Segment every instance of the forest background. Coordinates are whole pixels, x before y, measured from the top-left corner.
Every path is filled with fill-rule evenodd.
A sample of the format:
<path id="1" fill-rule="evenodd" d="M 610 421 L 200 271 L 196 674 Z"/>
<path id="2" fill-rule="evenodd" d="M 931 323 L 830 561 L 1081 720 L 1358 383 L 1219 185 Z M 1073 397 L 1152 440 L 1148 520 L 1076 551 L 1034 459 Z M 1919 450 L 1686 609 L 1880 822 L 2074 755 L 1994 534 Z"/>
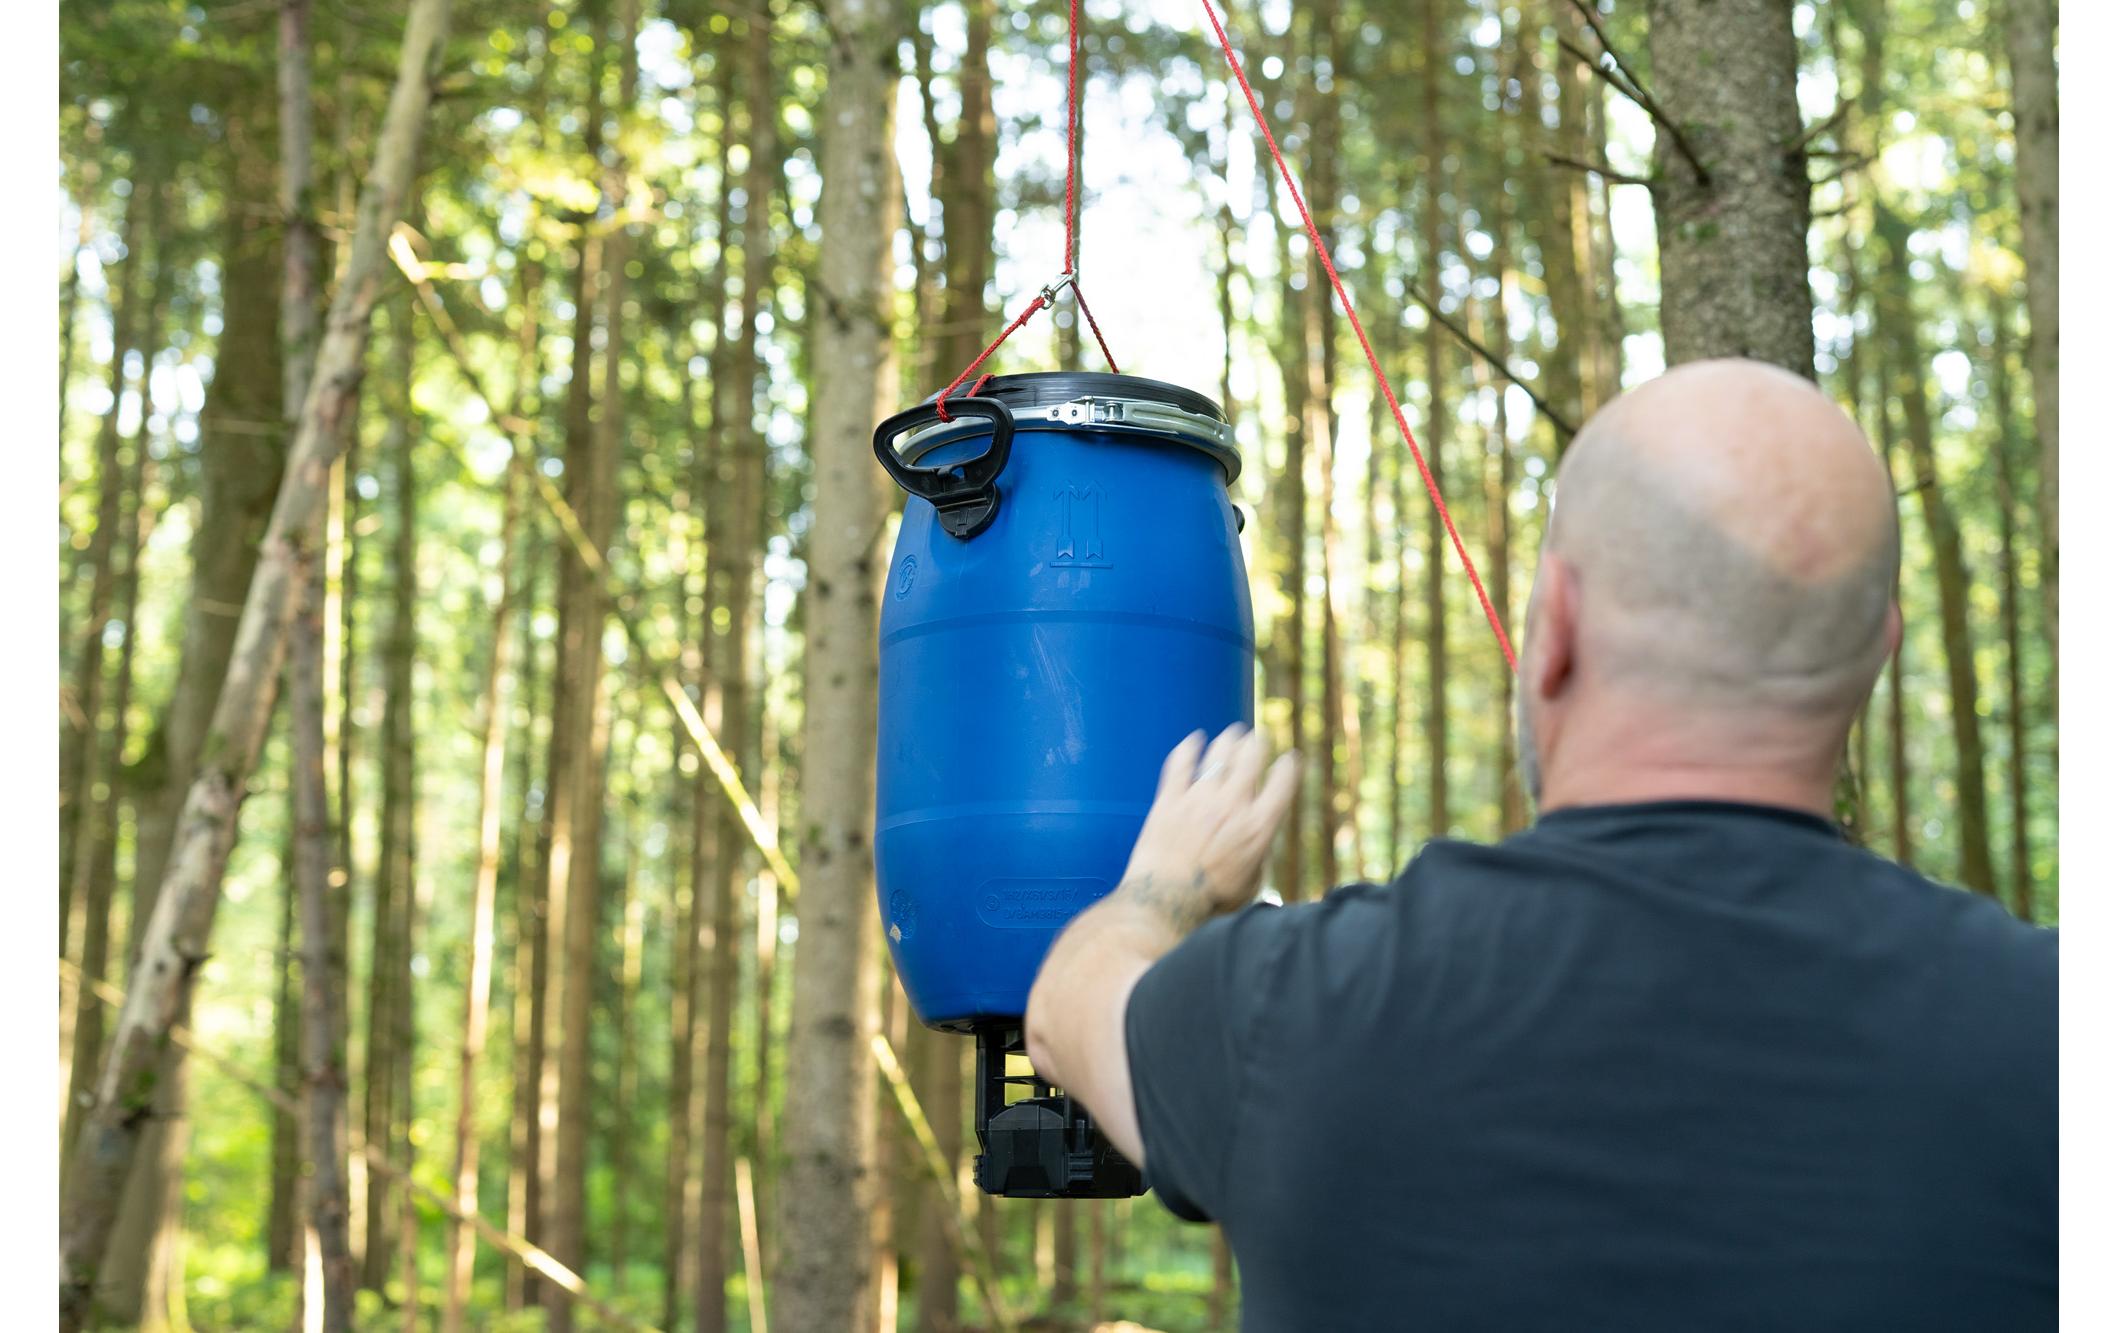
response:
<path id="1" fill-rule="evenodd" d="M 1231 1326 L 1240 1291 L 1224 1246 L 1152 1203 L 990 1203 L 968 1185 L 966 1044 L 911 1022 L 876 935 L 864 851 L 873 723 L 873 571 L 893 503 L 867 449 L 872 421 L 943 386 L 1060 266 L 1067 14 L 1057 0 L 457 0 L 320 0 L 84 0 L 59 7 L 59 1103 L 70 1287 L 80 1319 L 127 1327 L 700 1327 Z M 2050 0 L 1322 1 L 1238 6 L 1230 28 L 1504 621 L 1516 633 L 1556 461 L 1588 412 L 1671 361 L 1740 351 L 1811 373 L 1863 422 L 1901 487 L 1906 634 L 1849 751 L 1840 817 L 1870 847 L 2057 923 L 2057 12 Z M 1513 771 L 1511 679 L 1195 7 L 1091 0 L 1084 7 L 1083 279 L 1122 368 L 1209 391 L 1238 423 L 1265 725 L 1306 756 L 1307 787 L 1268 884 L 1283 899 L 1394 871 L 1430 835 L 1498 837 L 1531 817 Z M 1097 356 L 1064 300 L 998 354 L 1003 370 L 1090 365 Z M 198 782 L 233 771 L 224 874 L 196 875 Z M 184 973 L 157 1025 L 112 1007 L 165 957 Z M 217 706 L 248 685 L 260 748 L 232 771 Z M 237 633 L 259 587 L 285 591 L 284 655 Z M 149 930 L 164 886 L 204 908 L 212 933 Z M 292 540 L 267 523 L 284 490 L 313 502 Z M 110 1144 L 126 1152 L 123 1191 L 89 1188 Z"/>

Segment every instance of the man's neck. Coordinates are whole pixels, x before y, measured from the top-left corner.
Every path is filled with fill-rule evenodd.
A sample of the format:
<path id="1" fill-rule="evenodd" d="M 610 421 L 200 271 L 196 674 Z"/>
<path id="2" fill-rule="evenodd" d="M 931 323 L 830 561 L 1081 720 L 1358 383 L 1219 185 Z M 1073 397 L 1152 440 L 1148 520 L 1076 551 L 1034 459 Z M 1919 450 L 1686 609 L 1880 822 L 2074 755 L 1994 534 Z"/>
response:
<path id="1" fill-rule="evenodd" d="M 1703 767 L 1683 769 L 1662 767 L 1653 769 L 1596 766 L 1579 771 L 1548 772 L 1538 806 L 1543 813 L 1582 806 L 1628 804 L 1684 800 L 1723 801 L 1794 809 L 1830 818 L 1835 814 L 1831 787 L 1792 777 Z"/>
<path id="2" fill-rule="evenodd" d="M 1569 727 L 1545 760 L 1538 808 L 1546 812 L 1578 806 L 1681 800 L 1714 800 L 1780 807 L 1814 813 L 1828 819 L 1834 815 L 1835 751 L 1768 729 L 1690 725 L 1670 729 L 1639 718 L 1613 717 L 1604 723 Z"/>

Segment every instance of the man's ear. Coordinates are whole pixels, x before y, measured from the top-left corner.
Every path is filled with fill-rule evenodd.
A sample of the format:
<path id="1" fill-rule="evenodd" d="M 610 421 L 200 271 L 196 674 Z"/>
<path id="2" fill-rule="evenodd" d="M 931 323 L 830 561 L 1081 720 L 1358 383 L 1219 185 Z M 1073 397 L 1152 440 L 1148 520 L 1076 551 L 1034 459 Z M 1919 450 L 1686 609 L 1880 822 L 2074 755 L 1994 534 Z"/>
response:
<path id="1" fill-rule="evenodd" d="M 1530 678 L 1525 685 L 1541 698 L 1551 699 L 1562 692 L 1573 673 L 1576 661 L 1579 606 L 1579 588 L 1577 572 L 1563 559 L 1548 553 L 1540 558 L 1536 612 L 1537 659 L 1530 666 Z"/>

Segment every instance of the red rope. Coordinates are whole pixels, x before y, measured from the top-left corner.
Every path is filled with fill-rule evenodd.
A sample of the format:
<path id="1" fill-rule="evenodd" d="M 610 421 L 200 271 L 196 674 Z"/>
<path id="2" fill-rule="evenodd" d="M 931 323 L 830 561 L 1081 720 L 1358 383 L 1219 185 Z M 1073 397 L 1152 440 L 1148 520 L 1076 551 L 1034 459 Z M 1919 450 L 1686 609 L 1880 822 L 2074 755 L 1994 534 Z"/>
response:
<path id="1" fill-rule="evenodd" d="M 1201 1 L 1228 64 L 1245 97 L 1250 110 L 1298 210 L 1310 240 L 1342 308 L 1353 329 L 1404 440 L 1413 457 L 1430 498 L 1442 520 L 1511 671 L 1516 669 L 1516 656 L 1506 628 L 1499 617 L 1454 522 L 1448 506 L 1405 417 L 1403 410 L 1373 349 L 1301 193 L 1211 0 Z M 1438 386 L 1430 386 L 1430 392 L 1438 392 Z"/>
<path id="2" fill-rule="evenodd" d="M 1069 48 L 1067 82 L 1067 164 L 1064 199 L 1065 247 L 1062 271 L 1070 273 L 1074 271 L 1076 252 L 1076 216 L 1075 203 L 1079 106 L 1077 95 L 1079 0 L 1070 0 L 1069 21 Z"/>
<path id="3" fill-rule="evenodd" d="M 1075 298 L 1112 373 L 1117 373 L 1117 365 L 1103 336 L 1085 302 L 1076 269 L 1077 239 L 1076 194 L 1077 186 L 1079 18 L 1080 0 L 1070 0 L 1067 87 L 1067 161 L 1063 210 L 1064 238 L 1063 268 L 1059 279 L 1018 315 L 1001 332 L 941 393 L 936 402 L 937 414 L 943 421 L 951 420 L 945 402 L 999 347 L 1037 312 L 1055 304 L 1058 288 L 1071 285 Z"/>
<path id="4" fill-rule="evenodd" d="M 1075 301 L 1087 323 L 1112 372 L 1117 374 L 1117 365 L 1077 282 L 1074 287 Z"/>

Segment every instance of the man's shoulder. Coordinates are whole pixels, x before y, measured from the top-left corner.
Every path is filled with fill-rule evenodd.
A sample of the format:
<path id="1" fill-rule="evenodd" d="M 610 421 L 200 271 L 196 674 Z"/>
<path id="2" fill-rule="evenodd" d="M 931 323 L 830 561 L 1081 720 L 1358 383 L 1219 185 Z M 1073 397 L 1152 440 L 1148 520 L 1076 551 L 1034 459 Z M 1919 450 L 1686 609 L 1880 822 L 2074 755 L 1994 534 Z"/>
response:
<path id="1" fill-rule="evenodd" d="M 2059 937 L 2056 927 L 2040 926 L 2017 917 L 1997 896 L 1938 880 L 1868 849 L 1849 844 L 1842 851 L 1849 906 L 1878 914 L 1890 914 L 1917 925 L 1928 937 L 1937 955 L 1961 954 L 1978 963 L 2014 964 L 2034 971 L 2048 969 L 2056 976 Z"/>

